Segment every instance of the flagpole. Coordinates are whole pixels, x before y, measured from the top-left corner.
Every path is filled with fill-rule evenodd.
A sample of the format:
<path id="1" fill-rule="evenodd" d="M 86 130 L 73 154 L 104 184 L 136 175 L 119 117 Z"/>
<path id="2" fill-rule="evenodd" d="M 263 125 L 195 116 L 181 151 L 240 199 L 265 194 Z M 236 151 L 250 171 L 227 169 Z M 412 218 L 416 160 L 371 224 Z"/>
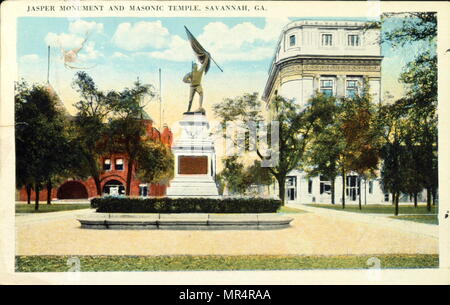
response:
<path id="1" fill-rule="evenodd" d="M 161 68 L 159 68 L 159 95 L 160 111 L 160 118 L 159 123 L 160 127 L 159 129 L 161 134 L 162 130 L 162 101 L 161 84 Z"/>
<path id="2" fill-rule="evenodd" d="M 50 46 L 48 46 L 48 62 L 47 77 L 47 83 L 49 83 L 49 77 L 50 61 Z"/>
<path id="3" fill-rule="evenodd" d="M 210 57 L 211 59 L 220 70 L 222 72 L 224 72 L 222 68 L 218 65 L 212 57 L 213 56 Z"/>

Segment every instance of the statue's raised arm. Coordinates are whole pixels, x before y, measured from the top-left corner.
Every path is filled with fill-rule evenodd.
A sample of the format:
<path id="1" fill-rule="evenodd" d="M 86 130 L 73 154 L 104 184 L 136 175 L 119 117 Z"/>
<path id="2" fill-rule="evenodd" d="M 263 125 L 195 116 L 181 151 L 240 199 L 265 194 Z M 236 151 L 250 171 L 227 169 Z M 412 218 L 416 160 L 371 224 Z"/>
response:
<path id="1" fill-rule="evenodd" d="M 206 53 L 204 59 L 202 60 L 199 59 L 199 60 L 202 64 L 202 66 L 200 70 L 206 74 L 209 69 L 210 65 L 210 54 L 208 53 Z"/>
<path id="2" fill-rule="evenodd" d="M 189 30 L 185 26 L 185 28 L 189 41 L 197 59 L 201 64 L 201 68 L 198 68 L 197 64 L 193 64 L 191 72 L 184 76 L 183 81 L 190 84 L 190 88 L 188 112 L 190 112 L 193 100 L 196 93 L 199 95 L 199 108 L 194 112 L 206 113 L 202 106 L 203 100 L 203 90 L 201 84 L 203 74 L 205 74 L 209 71 L 210 65 L 211 60 L 213 60 L 211 56 L 196 39 Z M 224 71 L 218 66 L 222 72 Z"/>

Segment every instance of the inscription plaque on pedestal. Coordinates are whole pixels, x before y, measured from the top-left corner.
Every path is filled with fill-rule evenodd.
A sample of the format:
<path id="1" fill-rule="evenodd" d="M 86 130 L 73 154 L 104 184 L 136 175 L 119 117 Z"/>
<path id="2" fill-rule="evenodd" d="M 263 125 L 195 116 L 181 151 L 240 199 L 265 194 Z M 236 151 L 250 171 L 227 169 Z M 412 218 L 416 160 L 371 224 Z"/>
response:
<path id="1" fill-rule="evenodd" d="M 179 164 L 178 169 L 178 174 L 189 175 L 201 174 L 204 175 L 208 173 L 208 157 L 206 156 L 179 156 L 178 160 Z"/>
<path id="2" fill-rule="evenodd" d="M 170 185 L 167 191 L 167 196 L 172 198 L 183 197 L 201 197 L 216 198 L 219 196 L 217 186 L 214 179 L 216 173 L 214 141 L 209 130 L 209 124 L 205 113 L 185 113 L 179 122 L 181 129 L 181 134 L 176 140 L 172 147 L 172 151 L 175 158 L 174 167 L 174 179 L 170 181 Z"/>

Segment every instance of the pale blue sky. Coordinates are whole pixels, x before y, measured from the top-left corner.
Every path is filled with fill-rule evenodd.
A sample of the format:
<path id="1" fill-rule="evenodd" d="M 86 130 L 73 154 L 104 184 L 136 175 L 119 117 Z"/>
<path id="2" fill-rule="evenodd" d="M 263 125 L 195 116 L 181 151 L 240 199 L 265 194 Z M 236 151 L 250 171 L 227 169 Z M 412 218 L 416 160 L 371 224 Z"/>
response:
<path id="1" fill-rule="evenodd" d="M 187 26 L 223 68 L 225 72 L 221 73 L 213 64 L 204 81 L 207 88 L 205 99 L 208 107 L 226 97 L 232 97 L 255 91 L 262 93 L 267 77 L 267 73 L 281 29 L 288 22 L 299 18 L 268 19 L 264 18 L 87 18 L 80 19 L 58 18 L 37 18 L 26 17 L 18 19 L 17 53 L 19 77 L 31 82 L 45 82 L 47 74 L 47 46 L 51 44 L 51 55 L 50 82 L 60 95 L 69 110 L 78 97 L 70 85 L 76 70 L 68 69 L 63 66 L 61 47 L 67 50 L 79 46 L 84 37 L 89 33 L 87 42 L 73 66 L 90 67 L 87 71 L 102 90 L 120 89 L 131 85 L 138 76 L 143 82 L 158 86 L 158 69 L 162 68 L 162 93 L 166 111 L 185 107 L 189 89 L 180 80 L 190 69 L 190 64 L 194 57 L 187 42 L 183 25 Z M 382 70 L 382 87 L 397 96 L 401 94 L 402 87 L 397 80 L 403 66 L 415 56 L 420 49 L 429 46 L 415 43 L 395 50 L 385 42 L 382 46 L 383 63 Z M 385 24 L 384 31 L 399 24 L 397 19 Z M 154 107 L 147 111 L 157 120 Z M 348 20 L 363 20 L 356 18 L 344 18 Z"/>

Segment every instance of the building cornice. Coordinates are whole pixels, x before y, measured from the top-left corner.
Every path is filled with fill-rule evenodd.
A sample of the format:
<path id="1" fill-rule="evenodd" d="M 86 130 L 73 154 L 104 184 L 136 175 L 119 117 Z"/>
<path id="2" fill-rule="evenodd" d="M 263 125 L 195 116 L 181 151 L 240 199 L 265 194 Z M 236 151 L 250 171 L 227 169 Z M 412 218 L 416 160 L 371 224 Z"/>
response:
<path id="1" fill-rule="evenodd" d="M 297 55 L 285 58 L 277 62 L 272 64 L 268 79 L 262 96 L 262 99 L 267 102 L 267 98 L 268 98 L 272 89 L 277 76 L 281 69 L 288 66 L 297 64 L 306 65 L 356 65 L 370 66 L 373 65 L 380 65 L 383 58 L 383 56 L 366 55 L 340 55 L 336 56 L 322 55 Z"/>

